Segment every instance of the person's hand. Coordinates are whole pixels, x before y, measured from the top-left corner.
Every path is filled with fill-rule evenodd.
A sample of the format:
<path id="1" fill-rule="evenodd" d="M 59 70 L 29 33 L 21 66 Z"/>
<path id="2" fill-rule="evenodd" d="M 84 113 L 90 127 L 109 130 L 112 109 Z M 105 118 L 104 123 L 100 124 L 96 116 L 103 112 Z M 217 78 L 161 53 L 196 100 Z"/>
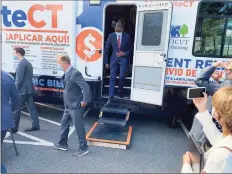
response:
<path id="1" fill-rule="evenodd" d="M 125 56 L 125 53 L 121 51 L 120 52 L 120 57 Z"/>
<path id="2" fill-rule="evenodd" d="M 108 71 L 109 68 L 109 64 L 106 64 L 105 67 Z"/>
<path id="3" fill-rule="evenodd" d="M 183 156 L 183 164 L 185 164 L 186 163 L 191 165 L 191 161 L 190 152 L 186 152 Z"/>
<path id="4" fill-rule="evenodd" d="M 125 55 L 125 53 L 121 51 L 120 51 L 116 53 L 117 57 L 121 57 Z"/>
<path id="5" fill-rule="evenodd" d="M 224 67 L 224 69 L 227 65 L 227 63 L 226 62 L 218 61 L 217 63 L 216 61 L 213 65 L 213 66 L 218 67 Z"/>
<path id="6" fill-rule="evenodd" d="M 87 103 L 83 102 L 81 102 L 81 107 L 86 107 Z"/>
<path id="7" fill-rule="evenodd" d="M 194 97 L 193 102 L 197 108 L 200 113 L 201 113 L 207 110 L 206 103 L 207 105 L 207 98 L 208 100 L 207 95 L 206 93 L 203 93 L 204 97 L 200 98 L 195 98 Z"/>
<path id="8" fill-rule="evenodd" d="M 211 77 L 217 82 L 219 82 L 221 78 L 221 76 L 219 72 L 217 71 L 215 71 L 212 75 Z"/>

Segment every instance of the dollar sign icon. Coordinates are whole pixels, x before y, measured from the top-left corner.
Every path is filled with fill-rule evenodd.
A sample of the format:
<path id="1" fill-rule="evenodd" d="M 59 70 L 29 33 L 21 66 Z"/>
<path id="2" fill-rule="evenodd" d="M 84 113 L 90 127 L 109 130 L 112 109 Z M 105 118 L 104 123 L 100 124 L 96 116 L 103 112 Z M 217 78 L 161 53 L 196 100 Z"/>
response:
<path id="1" fill-rule="evenodd" d="M 86 27 L 80 31 L 76 38 L 76 52 L 79 58 L 86 62 L 94 62 L 102 58 L 102 54 L 100 54 L 97 50 L 101 49 L 102 47 L 102 35 L 101 31 L 95 28 L 92 28 Z"/>
<path id="2" fill-rule="evenodd" d="M 85 55 L 89 58 L 90 58 L 96 53 L 95 46 L 90 42 L 95 42 L 96 40 L 90 33 L 84 40 L 84 42 L 85 46 L 89 48 L 89 50 L 86 49 L 83 51 Z"/>

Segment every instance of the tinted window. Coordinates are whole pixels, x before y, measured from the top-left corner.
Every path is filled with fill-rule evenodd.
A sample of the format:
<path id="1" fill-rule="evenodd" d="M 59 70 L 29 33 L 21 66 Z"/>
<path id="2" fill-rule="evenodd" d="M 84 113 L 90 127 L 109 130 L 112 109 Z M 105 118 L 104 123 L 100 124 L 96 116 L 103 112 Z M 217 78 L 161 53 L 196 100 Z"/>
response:
<path id="1" fill-rule="evenodd" d="M 195 34 L 195 37 L 193 53 L 196 56 L 208 57 L 206 56 L 214 57 L 231 57 L 232 55 L 232 3 L 230 2 L 223 3 L 213 2 L 205 2 L 200 4 Z"/>
<path id="2" fill-rule="evenodd" d="M 163 18 L 163 14 L 161 13 L 147 13 L 145 14 L 144 15 L 143 31 L 142 38 L 142 45 L 147 46 L 159 46 L 161 42 Z"/>
<path id="3" fill-rule="evenodd" d="M 200 8 L 199 13 L 200 16 L 228 16 L 232 15 L 232 3 L 230 2 L 225 3 L 225 2 L 204 2 L 200 4 Z"/>

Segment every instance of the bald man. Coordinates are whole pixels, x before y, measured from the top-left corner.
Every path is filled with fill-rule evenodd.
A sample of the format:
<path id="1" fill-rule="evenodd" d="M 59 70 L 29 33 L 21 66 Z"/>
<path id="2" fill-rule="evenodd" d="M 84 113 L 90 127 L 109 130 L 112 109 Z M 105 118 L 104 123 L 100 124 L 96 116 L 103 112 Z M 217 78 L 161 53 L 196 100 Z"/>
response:
<path id="1" fill-rule="evenodd" d="M 118 90 L 120 99 L 121 98 L 123 98 L 123 89 L 126 71 L 128 66 L 129 58 L 132 52 L 132 40 L 129 34 L 123 32 L 124 25 L 120 22 L 115 23 L 115 32 L 110 34 L 108 37 L 105 47 L 104 54 L 104 60 L 105 68 L 108 69 L 110 68 L 110 83 L 109 94 L 109 98 L 105 106 L 107 106 L 111 105 L 115 98 L 114 95 L 116 74 L 119 66 L 120 70 L 119 81 L 119 86 Z M 109 51 L 111 47 L 112 49 L 112 53 L 110 57 L 110 66 L 109 63 Z"/>

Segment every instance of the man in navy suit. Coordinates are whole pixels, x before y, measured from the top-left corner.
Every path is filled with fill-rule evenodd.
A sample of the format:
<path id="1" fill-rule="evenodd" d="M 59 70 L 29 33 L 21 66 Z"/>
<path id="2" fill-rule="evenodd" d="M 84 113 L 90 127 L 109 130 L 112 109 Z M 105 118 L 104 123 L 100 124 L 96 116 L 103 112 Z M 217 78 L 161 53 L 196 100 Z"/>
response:
<path id="1" fill-rule="evenodd" d="M 115 32 L 110 34 L 108 37 L 105 47 L 104 58 L 104 63 L 107 70 L 110 66 L 110 82 L 109 94 L 109 98 L 105 106 L 109 106 L 114 100 L 115 81 L 118 67 L 120 67 L 119 84 L 119 90 L 118 88 L 120 98 L 123 98 L 123 89 L 126 71 L 127 69 L 129 58 L 132 52 L 132 42 L 131 38 L 128 33 L 123 32 L 123 25 L 120 21 L 115 24 Z M 112 54 L 110 60 L 110 65 L 109 64 L 109 60 L 108 60 L 110 48 L 112 48 Z"/>

